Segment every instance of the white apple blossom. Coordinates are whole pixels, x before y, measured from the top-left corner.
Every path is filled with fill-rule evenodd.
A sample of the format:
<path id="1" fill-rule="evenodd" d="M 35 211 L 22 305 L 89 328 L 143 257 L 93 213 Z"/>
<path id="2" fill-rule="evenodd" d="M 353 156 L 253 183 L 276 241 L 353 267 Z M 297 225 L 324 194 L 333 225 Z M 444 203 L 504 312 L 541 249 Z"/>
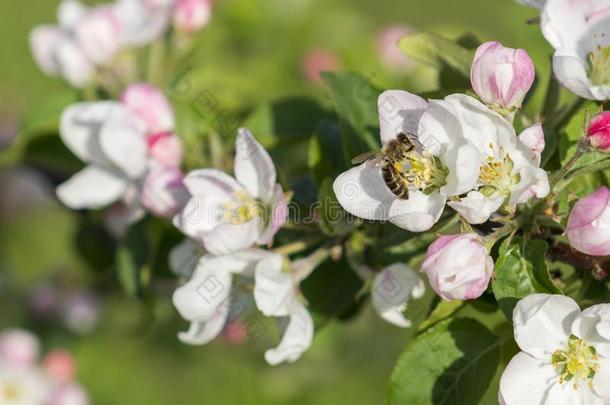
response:
<path id="1" fill-rule="evenodd" d="M 610 5 L 607 0 L 588 0 L 584 1 L 564 0 L 548 0 L 542 9 L 541 20 L 541 28 L 545 37 L 555 50 L 553 57 L 553 70 L 560 83 L 571 91 L 584 98 L 595 100 L 608 100 L 610 96 Z"/>
<path id="2" fill-rule="evenodd" d="M 358 217 L 370 220 L 389 221 L 400 227 L 411 231 L 420 232 L 430 229 L 438 220 L 443 210 L 447 197 L 456 196 L 467 192 L 475 187 L 479 176 L 480 160 L 479 153 L 473 145 L 462 137 L 454 136 L 449 144 L 441 146 L 430 132 L 425 138 L 421 136 L 420 118 L 433 106 L 420 97 L 405 91 L 390 90 L 379 95 L 378 106 L 382 144 L 394 139 L 401 133 L 416 138 L 416 149 L 409 153 L 409 158 L 402 163 L 402 172 L 410 181 L 409 195 L 407 199 L 400 198 L 391 192 L 382 177 L 381 166 L 378 162 L 370 161 L 350 169 L 342 174 L 335 180 L 333 187 L 338 200 L 345 210 Z M 436 109 L 427 114 L 434 114 Z"/>
<path id="3" fill-rule="evenodd" d="M 140 46 L 145 45 L 160 39 L 167 29 L 172 15 L 172 8 L 174 4 L 174 0 L 117 0 L 116 6 L 119 20 L 123 27 L 121 41 L 126 46 Z"/>
<path id="4" fill-rule="evenodd" d="M 547 0 L 515 0 L 519 3 L 523 5 L 529 6 L 534 8 L 541 9 L 543 8 Z"/>
<path id="5" fill-rule="evenodd" d="M 215 169 L 203 169 L 192 171 L 184 178 L 184 182 L 192 197 L 182 211 L 174 217 L 174 223 L 183 233 L 203 244 L 207 252 L 217 255 L 224 255 L 251 247 L 255 244 L 266 245 L 271 243 L 275 234 L 286 221 L 288 212 L 282 188 L 276 181 L 276 169 L 267 151 L 257 142 L 249 131 L 241 128 L 236 141 L 236 152 L 234 164 L 234 177 Z"/>
<path id="6" fill-rule="evenodd" d="M 458 94 L 448 96 L 443 100 L 433 100 L 422 116 L 419 125 L 419 136 L 423 143 L 432 138 L 437 145 L 430 144 L 431 153 L 441 153 L 452 146 L 456 139 L 464 139 L 475 146 L 479 154 L 476 186 L 464 196 L 447 203 L 471 224 L 478 224 L 487 221 L 490 215 L 505 205 L 512 206 L 525 202 L 534 197 L 543 198 L 550 192 L 547 173 L 539 167 L 541 142 L 540 137 L 541 127 L 535 127 L 525 133 L 523 140 L 517 136 L 513 127 L 500 115 L 470 96 Z"/>
<path id="7" fill-rule="evenodd" d="M 537 404 L 570 405 L 604 405 L 610 403 L 610 304 L 594 305 L 581 312 L 576 302 L 570 298 L 562 295 L 532 294 L 519 301 L 513 312 L 514 337 L 522 352 L 514 356 L 502 374 L 499 393 L 499 401 L 502 405 Z"/>
<path id="8" fill-rule="evenodd" d="M 32 367 L 17 367 L 0 360 L 0 403 L 4 405 L 30 405 L 45 404 L 51 392 L 51 385 L 44 375 L 39 369 Z"/>

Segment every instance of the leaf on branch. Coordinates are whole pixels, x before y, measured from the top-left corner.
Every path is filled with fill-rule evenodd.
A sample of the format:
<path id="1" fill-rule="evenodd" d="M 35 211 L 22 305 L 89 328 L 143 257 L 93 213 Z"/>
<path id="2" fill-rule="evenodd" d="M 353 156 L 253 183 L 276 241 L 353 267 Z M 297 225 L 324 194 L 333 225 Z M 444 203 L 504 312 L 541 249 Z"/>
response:
<path id="1" fill-rule="evenodd" d="M 474 56 L 474 51 L 467 49 L 455 42 L 440 35 L 433 33 L 417 33 L 402 38 L 399 43 L 399 47 L 407 56 L 436 68 L 441 69 L 448 67 L 467 78 L 470 78 L 470 69 Z"/>
<path id="2" fill-rule="evenodd" d="M 506 239 L 502 244 L 499 251 L 499 258 L 496 263 L 495 270 L 495 275 L 492 285 L 493 292 L 501 309 L 510 322 L 512 319 L 512 313 L 517 301 L 526 296 L 535 293 L 563 294 L 563 293 L 552 281 L 546 264 L 545 257 L 549 245 L 543 240 L 530 240 L 526 242 L 520 237 Z"/>
<path id="3" fill-rule="evenodd" d="M 400 357 L 390 380 L 388 404 L 392 405 L 407 404 L 432 404 L 436 405 L 451 404 L 478 404 L 487 392 L 500 363 L 502 341 L 478 321 L 462 318 L 453 318 L 441 322 L 431 327 L 412 340 Z"/>

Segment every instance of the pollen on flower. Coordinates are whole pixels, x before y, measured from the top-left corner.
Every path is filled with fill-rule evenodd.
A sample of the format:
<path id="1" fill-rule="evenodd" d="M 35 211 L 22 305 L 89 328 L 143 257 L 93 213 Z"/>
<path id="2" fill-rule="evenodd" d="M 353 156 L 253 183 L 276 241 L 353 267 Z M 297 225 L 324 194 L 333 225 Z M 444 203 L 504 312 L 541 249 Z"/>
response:
<path id="1" fill-rule="evenodd" d="M 589 59 L 591 67 L 590 70 L 590 78 L 592 83 L 596 85 L 610 85 L 610 46 L 603 46 L 598 43 L 589 55 Z M 594 42 L 598 42 L 594 38 Z M 605 34 L 601 35 L 605 37 Z"/>
<path id="2" fill-rule="evenodd" d="M 15 384 L 9 383 L 4 385 L 0 391 L 1 395 L 0 394 L 0 399 L 3 399 L 7 401 L 16 401 L 19 399 L 20 395 L 20 387 Z"/>
<path id="3" fill-rule="evenodd" d="M 248 222 L 252 219 L 261 216 L 263 210 L 260 204 L 248 194 L 244 193 L 238 192 L 235 200 L 231 200 L 224 203 L 224 218 L 227 223 L 238 225 L 243 224 Z"/>
<path id="4" fill-rule="evenodd" d="M 559 374 L 561 384 L 571 381 L 574 389 L 579 389 L 579 382 L 587 382 L 589 386 L 592 386 L 592 380 L 599 368 L 598 362 L 599 358 L 594 347 L 590 345 L 573 335 L 569 338 L 567 350 L 556 350 L 552 355 L 551 362 L 556 368 Z"/>
<path id="5" fill-rule="evenodd" d="M 483 182 L 485 190 L 498 190 L 503 192 L 507 192 L 511 184 L 519 183 L 519 175 L 513 175 L 512 172 L 514 167 L 514 163 L 509 154 L 504 152 L 504 148 L 500 147 L 500 154 L 503 158 L 499 159 L 492 155 L 487 156 L 483 164 L 481 165 L 479 179 L 482 184 Z M 493 152 L 494 146 L 490 143 L 489 147 Z"/>
<path id="6" fill-rule="evenodd" d="M 419 190 L 425 193 L 429 193 L 445 185 L 448 171 L 443 165 L 439 158 L 424 152 L 413 151 L 408 153 L 405 160 L 394 164 L 394 168 L 404 174 L 409 184 Z"/>

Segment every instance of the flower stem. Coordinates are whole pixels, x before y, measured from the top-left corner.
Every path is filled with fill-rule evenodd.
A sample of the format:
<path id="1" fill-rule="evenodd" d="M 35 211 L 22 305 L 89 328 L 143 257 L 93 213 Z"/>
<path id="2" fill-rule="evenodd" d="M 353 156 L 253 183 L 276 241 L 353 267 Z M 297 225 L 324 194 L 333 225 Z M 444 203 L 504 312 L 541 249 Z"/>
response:
<path id="1" fill-rule="evenodd" d="M 278 247 L 272 250 L 276 253 L 287 256 L 294 254 L 299 253 L 310 248 L 315 245 L 321 242 L 322 239 L 318 236 L 315 237 L 305 238 Z"/>

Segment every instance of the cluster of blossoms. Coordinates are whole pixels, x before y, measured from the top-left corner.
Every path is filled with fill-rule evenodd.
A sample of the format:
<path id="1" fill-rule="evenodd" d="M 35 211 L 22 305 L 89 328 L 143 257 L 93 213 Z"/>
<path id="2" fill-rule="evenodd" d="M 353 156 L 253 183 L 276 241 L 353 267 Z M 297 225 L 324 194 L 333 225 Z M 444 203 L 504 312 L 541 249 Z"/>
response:
<path id="1" fill-rule="evenodd" d="M 191 34 L 204 27 L 209 21 L 211 16 L 211 0 L 118 0 L 114 3 L 97 5 L 89 8 L 76 0 L 63 0 L 58 10 L 58 25 L 45 25 L 35 28 L 31 34 L 30 41 L 34 56 L 41 69 L 48 75 L 62 77 L 75 87 L 85 87 L 97 78 L 95 76 L 106 69 L 129 71 L 135 69 L 134 61 L 127 58 L 128 50 L 149 44 L 160 39 L 171 26 L 178 32 Z"/>
<path id="2" fill-rule="evenodd" d="M 39 340 L 31 333 L 21 330 L 7 330 L 0 333 L 0 403 L 7 405 L 33 404 L 50 405 L 88 405 L 90 401 L 87 393 L 75 379 L 76 364 L 68 352 L 60 350 L 51 351 L 39 363 Z"/>

